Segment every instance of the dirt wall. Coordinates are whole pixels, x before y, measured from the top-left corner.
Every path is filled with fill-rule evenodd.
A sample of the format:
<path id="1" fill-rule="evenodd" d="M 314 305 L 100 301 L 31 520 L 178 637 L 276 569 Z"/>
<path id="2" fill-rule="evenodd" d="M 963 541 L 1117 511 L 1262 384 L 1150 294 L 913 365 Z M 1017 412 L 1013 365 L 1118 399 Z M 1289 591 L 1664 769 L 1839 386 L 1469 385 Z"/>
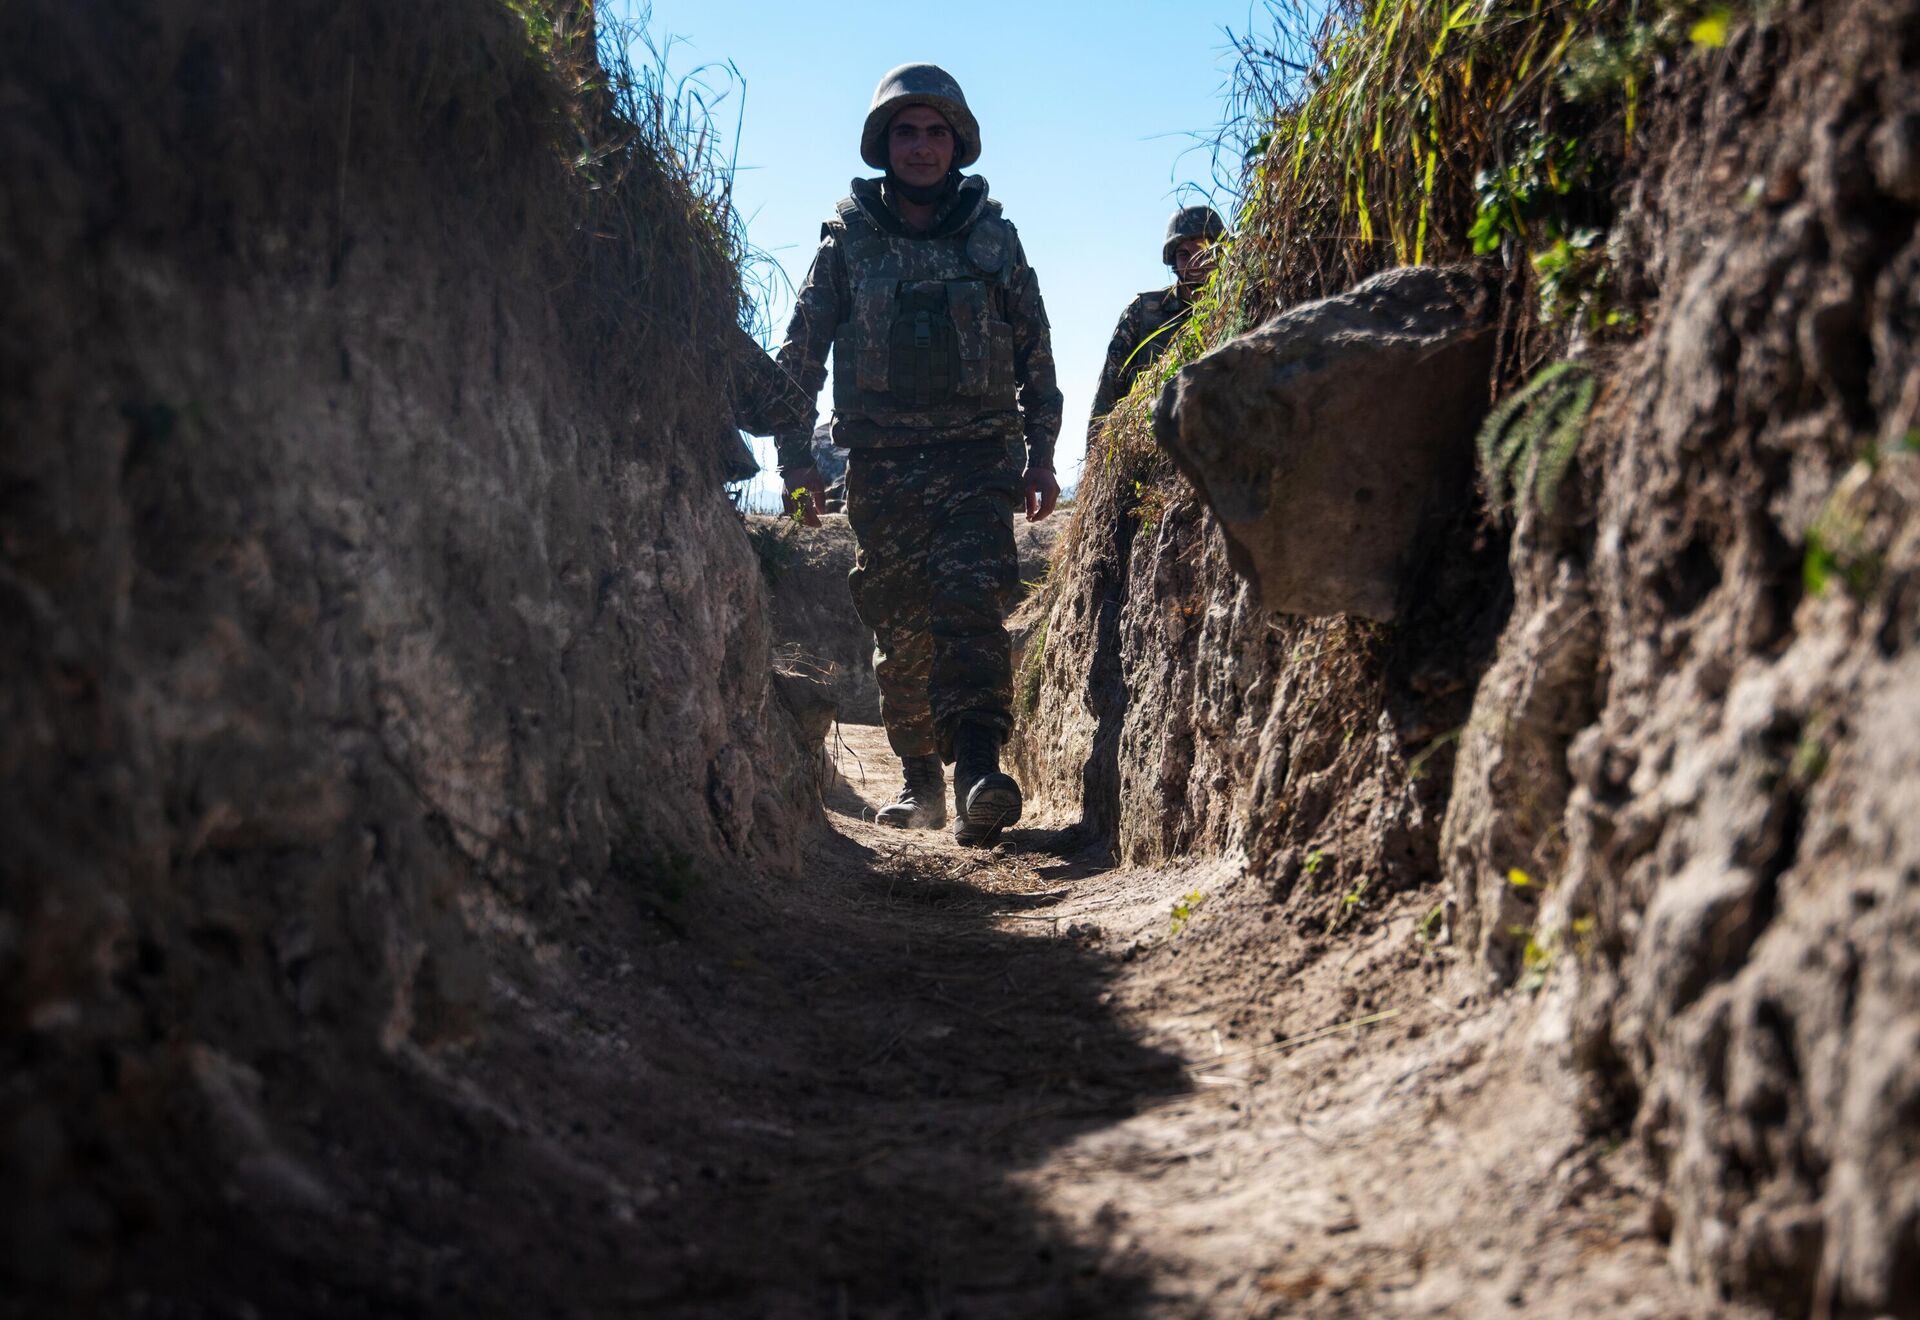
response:
<path id="1" fill-rule="evenodd" d="M 578 885 L 660 888 L 693 868 L 780 873 L 818 812 L 791 723 L 769 700 L 767 601 L 756 562 L 708 452 L 727 421 L 712 364 L 685 346 L 736 311 L 726 253 L 690 193 L 648 156 L 610 137 L 597 195 L 573 166 L 584 121 L 522 21 L 501 4 L 212 6 L 182 2 L 139 6 L 10 5 L 0 24 L 0 279 L 10 291 L 0 331 L 0 682 L 7 734 L 0 756 L 0 992 L 6 1083 L 0 1114 L 15 1297 L 86 1296 L 156 1266 L 191 1273 L 196 1236 L 325 1199 L 260 1118 L 259 1099 L 403 1085 L 385 1057 L 464 1046 L 486 1030 L 493 960 L 525 955 L 545 914 Z"/>
<path id="2" fill-rule="evenodd" d="M 1647 333 L 1615 364 L 1582 453 L 1588 511 L 1570 527 L 1536 527 L 1516 540 L 1512 567 L 1520 596 L 1496 669 L 1483 687 L 1463 752 L 1448 869 L 1495 974 L 1512 975 L 1513 924 L 1561 970 L 1575 1061 L 1590 1089 L 1597 1128 L 1632 1132 L 1665 1188 L 1676 1267 L 1706 1289 L 1766 1299 L 1786 1314 L 1920 1314 L 1920 1169 L 1913 1154 L 1920 1086 L 1912 1045 L 1920 1023 L 1920 838 L 1912 824 L 1920 763 L 1920 669 L 1915 662 L 1920 320 L 1920 9 L 1909 3 L 1799 6 L 1748 27 L 1719 58 L 1670 88 L 1619 235 L 1622 280 L 1654 310 Z M 1504 752 L 1531 751 L 1553 770 L 1517 831 L 1493 842 L 1480 825 L 1517 797 L 1501 778 Z M 1535 911 L 1501 914 L 1504 866 L 1530 866 L 1549 881 Z M 1537 722 L 1523 734 L 1510 714 L 1543 707 L 1590 717 Z"/>
<path id="3" fill-rule="evenodd" d="M 1557 517 L 1526 510 L 1511 535 L 1463 492 L 1463 519 L 1428 555 L 1421 610 L 1391 627 L 1266 615 L 1228 568 L 1218 528 L 1123 413 L 1103 476 L 1088 480 L 1064 554 L 1016 750 L 1039 800 L 1082 821 L 1128 861 L 1218 852 L 1241 857 L 1293 919 L 1334 930 L 1385 887 L 1430 886 L 1435 936 L 1448 935 L 1474 990 L 1539 992 L 1550 1059 L 1585 1087 L 1596 1141 L 1632 1135 L 1644 1154 L 1676 1268 L 1706 1293 L 1754 1298 L 1790 1314 L 1913 1314 L 1920 1251 L 1913 1034 L 1919 1021 L 1912 788 L 1916 775 L 1913 552 L 1920 381 L 1914 363 L 1920 17 L 1908 3 L 1801 4 L 1744 22 L 1724 51 L 1682 62 L 1645 107 L 1611 245 L 1614 290 L 1644 328 L 1626 347 L 1579 346 L 1606 382 Z"/>
<path id="4" fill-rule="evenodd" d="M 1023 658 L 1021 715 L 1012 747 L 1023 781 L 1045 810 L 1079 820 L 1128 862 L 1151 863 L 1187 853 L 1238 853 L 1302 921 L 1322 922 L 1356 888 L 1376 893 L 1438 881 L 1438 836 L 1452 756 L 1450 733 L 1462 723 L 1505 607 L 1496 542 L 1465 514 L 1434 532 L 1413 610 L 1401 626 L 1271 616 L 1229 565 L 1228 550 L 1212 515 L 1163 459 L 1145 459 L 1134 475 L 1086 488 L 1049 580 L 1046 626 Z"/>

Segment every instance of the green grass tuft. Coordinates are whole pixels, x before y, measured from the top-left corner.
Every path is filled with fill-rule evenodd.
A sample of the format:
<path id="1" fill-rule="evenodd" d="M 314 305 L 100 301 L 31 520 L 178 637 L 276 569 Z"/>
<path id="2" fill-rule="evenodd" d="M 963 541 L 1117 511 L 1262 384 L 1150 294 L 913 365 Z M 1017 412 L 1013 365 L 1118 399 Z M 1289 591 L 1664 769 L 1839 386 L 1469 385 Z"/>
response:
<path id="1" fill-rule="evenodd" d="M 1476 443 L 1490 504 L 1499 511 L 1522 504 L 1529 492 L 1544 511 L 1552 513 L 1563 481 L 1585 432 L 1586 421 L 1597 394 L 1598 383 L 1590 368 L 1572 361 L 1551 364 L 1493 409 L 1481 429 Z"/>

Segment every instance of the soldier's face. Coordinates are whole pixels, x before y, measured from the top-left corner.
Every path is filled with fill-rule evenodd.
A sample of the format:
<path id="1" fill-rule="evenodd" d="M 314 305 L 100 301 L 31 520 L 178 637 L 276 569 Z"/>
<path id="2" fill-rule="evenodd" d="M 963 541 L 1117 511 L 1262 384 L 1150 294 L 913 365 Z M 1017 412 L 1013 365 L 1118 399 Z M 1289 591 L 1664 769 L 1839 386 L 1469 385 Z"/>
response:
<path id="1" fill-rule="evenodd" d="M 948 123 L 937 111 L 925 106 L 910 106 L 898 112 L 891 121 L 888 137 L 890 169 L 893 174 L 904 182 L 917 187 L 939 184 L 951 168 L 956 146 L 955 139 Z"/>
<path id="2" fill-rule="evenodd" d="M 1213 270 L 1217 260 L 1212 244 L 1197 238 L 1188 238 L 1176 244 L 1174 250 L 1174 269 L 1179 283 L 1184 287 L 1195 288 L 1204 283 Z"/>

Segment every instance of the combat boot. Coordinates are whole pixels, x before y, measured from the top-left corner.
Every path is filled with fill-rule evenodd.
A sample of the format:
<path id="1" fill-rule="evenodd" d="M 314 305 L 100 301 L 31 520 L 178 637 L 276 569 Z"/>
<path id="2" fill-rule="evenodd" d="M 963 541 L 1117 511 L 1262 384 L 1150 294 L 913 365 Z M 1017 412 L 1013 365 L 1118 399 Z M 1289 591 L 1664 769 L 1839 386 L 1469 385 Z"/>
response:
<path id="1" fill-rule="evenodd" d="M 896 828 L 915 828 L 937 829 L 946 825 L 945 778 L 941 760 L 937 754 L 903 757 L 905 776 L 904 787 L 896 800 L 878 812 L 878 822 Z"/>
<path id="2" fill-rule="evenodd" d="M 956 811 L 954 836 L 963 845 L 988 846 L 997 839 L 1002 829 L 1019 821 L 1023 805 L 1020 787 L 1014 779 L 999 769 L 1000 737 L 992 728 L 967 721 L 956 727 L 953 743 L 955 762 L 954 798 Z"/>

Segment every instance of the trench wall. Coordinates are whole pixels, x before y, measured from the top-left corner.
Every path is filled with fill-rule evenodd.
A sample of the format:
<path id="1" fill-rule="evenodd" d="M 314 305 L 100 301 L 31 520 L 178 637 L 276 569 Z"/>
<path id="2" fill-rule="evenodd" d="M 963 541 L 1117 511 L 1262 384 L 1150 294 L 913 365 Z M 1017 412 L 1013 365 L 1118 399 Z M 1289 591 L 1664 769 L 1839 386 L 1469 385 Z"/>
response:
<path id="1" fill-rule="evenodd" d="M 0 339 L 0 691 L 7 733 L 0 751 L 0 960 L 8 1261 L 26 1295 L 85 1297 L 112 1282 L 125 1246 L 231 1216 L 236 1177 L 300 1199 L 245 1097 L 261 1090 L 397 1084 L 381 1060 L 483 1039 L 497 959 L 524 955 L 563 896 L 630 894 L 697 871 L 753 878 L 789 869 L 818 812 L 792 723 L 768 697 L 769 635 L 762 575 L 716 474 L 714 442 L 728 421 L 715 362 L 689 346 L 737 312 L 729 255 L 697 200 L 643 143 L 618 147 L 591 196 L 574 158 L 609 123 L 572 99 L 535 32 L 499 3 L 215 5 L 180 2 L 133 6 L 8 5 L 0 28 L 0 281 L 9 290 Z"/>

